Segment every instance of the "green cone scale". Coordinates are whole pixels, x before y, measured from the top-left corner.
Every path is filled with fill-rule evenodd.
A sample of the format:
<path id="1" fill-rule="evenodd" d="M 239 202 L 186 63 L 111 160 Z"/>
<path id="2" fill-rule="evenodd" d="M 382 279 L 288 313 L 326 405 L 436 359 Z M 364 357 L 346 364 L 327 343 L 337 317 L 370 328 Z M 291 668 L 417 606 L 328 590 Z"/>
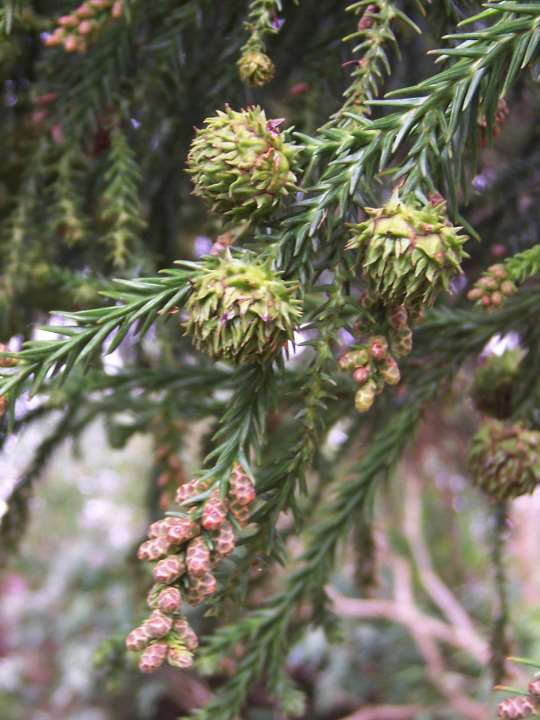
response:
<path id="1" fill-rule="evenodd" d="M 227 216 L 235 220 L 245 220 L 267 216 L 295 190 L 296 177 L 294 173 L 295 160 L 298 150 L 293 144 L 286 142 L 279 128 L 282 120 L 268 120 L 260 107 L 254 106 L 238 112 L 226 106 L 224 110 L 205 120 L 205 126 L 197 132 L 188 156 L 187 167 L 195 185 L 194 194 L 204 199 L 216 213 Z"/>
<path id="2" fill-rule="evenodd" d="M 192 336 L 195 346 L 215 359 L 222 359 L 237 364 L 268 361 L 291 339 L 301 316 L 301 303 L 295 296 L 297 284 L 283 280 L 270 268 L 270 264 L 234 258 L 229 254 L 220 258 L 207 258 L 204 268 L 192 279 L 192 293 L 187 303 L 188 319 L 185 325 L 186 332 Z"/>
<path id="3" fill-rule="evenodd" d="M 383 208 L 364 208 L 368 218 L 363 222 L 352 227 L 352 234 L 346 248 L 358 250 L 360 263 L 371 290 L 387 305 L 403 305 L 409 308 L 419 308 L 431 305 L 440 292 L 448 289 L 452 278 L 461 271 L 461 261 L 467 256 L 462 246 L 468 238 L 460 233 L 460 228 L 454 226 L 448 221 L 445 202 L 439 196 L 431 203 L 423 204 L 415 198 L 403 200 L 396 193 Z"/>
<path id="4" fill-rule="evenodd" d="M 540 432 L 528 429 L 520 424 L 506 425 L 497 421 L 490 421 L 485 423 L 473 439 L 469 459 L 474 482 L 481 490 L 491 497 L 498 500 L 511 499 L 534 492 L 540 482 Z"/>

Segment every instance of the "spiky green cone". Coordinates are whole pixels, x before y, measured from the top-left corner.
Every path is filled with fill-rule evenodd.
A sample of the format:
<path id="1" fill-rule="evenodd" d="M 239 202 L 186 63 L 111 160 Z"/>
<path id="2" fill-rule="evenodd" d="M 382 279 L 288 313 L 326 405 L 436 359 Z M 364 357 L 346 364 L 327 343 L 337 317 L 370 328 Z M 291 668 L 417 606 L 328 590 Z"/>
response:
<path id="1" fill-rule="evenodd" d="M 519 424 L 507 426 L 497 421 L 490 421 L 485 423 L 473 439 L 469 459 L 474 482 L 482 491 L 491 497 L 498 500 L 511 499 L 533 492 L 540 483 L 540 432 L 530 430 Z"/>
<path id="2" fill-rule="evenodd" d="M 433 204 L 422 205 L 416 198 L 403 201 L 395 194 L 383 208 L 365 208 L 368 219 L 352 228 L 352 235 L 346 248 L 359 250 L 359 261 L 372 292 L 378 296 L 385 305 L 404 305 L 408 308 L 418 308 L 432 304 L 440 291 L 448 289 L 451 279 L 461 271 L 461 261 L 467 256 L 462 246 L 468 238 L 460 234 L 460 228 L 454 226 L 448 221 L 445 202 L 436 200 Z"/>
<path id="3" fill-rule="evenodd" d="M 508 350 L 500 356 L 492 355 L 476 370 L 471 394 L 474 404 L 480 412 L 501 420 L 509 418 L 512 412 L 512 397 L 518 374 L 523 353 L 518 350 Z"/>
<path id="4" fill-rule="evenodd" d="M 222 359 L 237 364 L 269 361 L 291 338 L 301 316 L 301 303 L 295 296 L 296 284 L 282 280 L 268 265 L 256 261 L 250 262 L 235 258 L 229 254 L 221 258 L 208 258 L 202 271 L 191 281 L 193 291 L 187 303 L 188 319 L 185 325 L 186 332 L 192 336 L 195 346 L 215 359 Z"/>
<path id="5" fill-rule="evenodd" d="M 285 142 L 284 137 L 279 131 L 280 120 L 267 120 L 265 113 L 260 107 L 254 106 L 238 112 L 226 106 L 224 110 L 205 120 L 205 127 L 199 130 L 192 143 L 187 162 L 187 168 L 194 182 L 194 194 L 203 198 L 215 212 L 241 221 L 268 215 L 288 196 L 295 190 L 296 177 L 293 171 L 298 150 L 293 144 Z"/>
<path id="6" fill-rule="evenodd" d="M 241 56 L 237 64 L 240 78 L 246 84 L 257 87 L 263 86 L 270 82 L 274 77 L 275 73 L 275 67 L 269 56 L 262 52 L 258 51 L 249 51 Z"/>

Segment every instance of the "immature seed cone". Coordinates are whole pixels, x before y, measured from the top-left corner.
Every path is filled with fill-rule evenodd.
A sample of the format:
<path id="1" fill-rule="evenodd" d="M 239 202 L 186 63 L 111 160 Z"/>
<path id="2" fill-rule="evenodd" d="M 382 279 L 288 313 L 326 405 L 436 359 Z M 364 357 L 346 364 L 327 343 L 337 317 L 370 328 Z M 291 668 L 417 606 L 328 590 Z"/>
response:
<path id="1" fill-rule="evenodd" d="M 509 418 L 512 413 L 512 396 L 519 372 L 519 368 L 523 354 L 518 350 L 508 350 L 499 356 L 492 355 L 476 370 L 471 394 L 475 405 L 480 412 L 501 420 Z"/>
<path id="2" fill-rule="evenodd" d="M 461 271 L 460 262 L 467 256 L 462 247 L 468 238 L 459 234 L 460 230 L 449 222 L 444 201 L 438 198 L 432 203 L 425 205 L 413 198 L 403 202 L 396 193 L 383 208 L 365 208 L 368 219 L 352 228 L 352 235 L 346 247 L 359 251 L 359 262 L 373 292 L 387 305 L 404 305 L 410 309 L 432 304 L 440 291 L 448 289 L 452 278 Z"/>
<path id="3" fill-rule="evenodd" d="M 489 421 L 484 424 L 472 440 L 469 460 L 474 483 L 489 496 L 499 500 L 510 499 L 533 492 L 540 482 L 540 432 L 530 430 L 519 424 L 507 426 L 497 421 Z"/>
<path id="4" fill-rule="evenodd" d="M 293 171 L 297 150 L 294 145 L 286 142 L 279 130 L 280 120 L 267 120 L 265 113 L 260 107 L 254 106 L 238 112 L 226 106 L 224 110 L 205 120 L 205 127 L 199 130 L 191 146 L 187 161 L 187 168 L 193 179 L 195 195 L 202 197 L 216 213 L 240 220 L 250 219 L 269 215 L 295 188 L 296 177 Z"/>
<path id="5" fill-rule="evenodd" d="M 208 258 L 202 271 L 192 279 L 192 292 L 187 303 L 188 318 L 185 327 L 187 333 L 191 334 L 196 347 L 216 359 L 222 359 L 238 364 L 258 362 L 270 360 L 293 336 L 294 330 L 301 316 L 300 302 L 294 295 L 296 288 L 294 283 L 284 281 L 266 264 L 258 262 L 246 262 L 228 255 L 222 258 Z"/>
<path id="6" fill-rule="evenodd" d="M 529 698 L 522 696 L 507 698 L 500 703 L 498 707 L 498 717 L 508 720 L 521 720 L 535 715 L 535 709 L 534 705 Z"/>
<path id="7" fill-rule="evenodd" d="M 249 51 L 241 56 L 237 64 L 240 78 L 246 84 L 257 87 L 263 86 L 270 82 L 274 77 L 275 73 L 275 67 L 269 56 L 262 52 L 258 51 Z"/>

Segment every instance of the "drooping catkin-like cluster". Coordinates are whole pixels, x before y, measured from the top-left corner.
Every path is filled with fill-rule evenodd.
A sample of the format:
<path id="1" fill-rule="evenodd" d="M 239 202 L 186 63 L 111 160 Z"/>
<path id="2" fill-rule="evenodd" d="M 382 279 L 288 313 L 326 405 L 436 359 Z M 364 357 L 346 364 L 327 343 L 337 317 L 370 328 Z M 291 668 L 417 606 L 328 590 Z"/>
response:
<path id="1" fill-rule="evenodd" d="M 279 131 L 283 120 L 268 120 L 261 107 L 255 106 L 237 112 L 226 106 L 224 110 L 205 120 L 204 127 L 198 130 L 191 146 L 187 161 L 187 169 L 194 183 L 194 194 L 204 199 L 216 213 L 237 220 L 247 220 L 269 216 L 296 188 L 296 177 L 294 173 L 298 148 L 284 139 L 284 134 Z"/>
<path id="2" fill-rule="evenodd" d="M 453 277 L 461 272 L 461 262 L 466 256 L 463 246 L 468 237 L 460 234 L 461 228 L 453 226 L 448 219 L 445 202 L 441 196 L 433 196 L 432 202 L 424 204 L 415 198 L 402 199 L 395 193 L 383 208 L 365 208 L 368 217 L 365 221 L 353 226 L 347 248 L 358 252 L 358 262 L 371 294 L 388 306 L 403 305 L 408 309 L 418 309 L 431 306 L 441 291 L 448 290 Z"/>
<path id="3" fill-rule="evenodd" d="M 301 304 L 296 295 L 297 284 L 283 280 L 267 264 L 255 260 L 249 262 L 226 253 L 223 257 L 210 257 L 206 259 L 204 269 L 191 279 L 192 292 L 186 304 L 187 320 L 185 324 L 186 332 L 192 336 L 195 346 L 215 359 L 222 359 L 238 364 L 266 361 L 272 359 L 285 344 L 291 340 L 301 315 Z"/>
<path id="4" fill-rule="evenodd" d="M 67 52 L 85 53 L 90 45 L 110 22 L 121 17 L 124 13 L 124 5 L 123 0 L 87 0 L 70 14 L 60 17 L 58 21 L 58 26 L 53 33 L 47 36 L 44 41 L 46 46 L 51 47 L 62 45 Z"/>
<path id="5" fill-rule="evenodd" d="M 498 500 L 511 499 L 534 492 L 540 483 L 540 432 L 528 429 L 522 424 L 507 425 L 494 420 L 484 423 L 472 441 L 469 460 L 474 483 L 487 495 Z"/>
<path id="6" fill-rule="evenodd" d="M 506 299 L 511 296 L 516 292 L 516 286 L 510 277 L 508 272 L 503 264 L 496 264 L 489 267 L 476 282 L 471 290 L 467 293 L 467 298 L 488 310 L 493 310 L 503 305 Z"/>
<path id="7" fill-rule="evenodd" d="M 412 349 L 412 319 L 418 319 L 418 315 L 407 311 L 403 305 L 386 308 L 366 295 L 362 299 L 364 314 L 359 328 L 364 336 L 363 340 L 355 345 L 340 357 L 339 364 L 342 369 L 351 372 L 354 381 L 359 387 L 355 396 L 355 408 L 362 413 L 367 412 L 372 406 L 377 395 L 383 392 L 385 385 L 397 385 L 400 380 L 400 371 L 397 359 L 408 355 Z"/>
<path id="8" fill-rule="evenodd" d="M 249 521 L 251 507 L 256 497 L 255 486 L 239 464 L 233 468 L 229 481 L 227 494 L 223 495 L 219 487 L 211 487 L 208 481 L 197 479 L 179 485 L 175 500 L 187 511 L 168 516 L 150 525 L 147 539 L 138 549 L 138 559 L 154 563 L 152 572 L 155 583 L 148 594 L 148 604 L 152 612 L 140 626 L 131 631 L 126 640 L 127 649 L 141 653 L 139 665 L 142 672 L 154 672 L 166 661 L 175 667 L 189 668 L 193 661 L 193 652 L 198 645 L 198 638 L 182 614 L 183 602 L 195 607 L 217 591 L 217 581 L 212 571 L 220 561 L 234 551 L 236 544 L 236 528 L 245 527 Z"/>

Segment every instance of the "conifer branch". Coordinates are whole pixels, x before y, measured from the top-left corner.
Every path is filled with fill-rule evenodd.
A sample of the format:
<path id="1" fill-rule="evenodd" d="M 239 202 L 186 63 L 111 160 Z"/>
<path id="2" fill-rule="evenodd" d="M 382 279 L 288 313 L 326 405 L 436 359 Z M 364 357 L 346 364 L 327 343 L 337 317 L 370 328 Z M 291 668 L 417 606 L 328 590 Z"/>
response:
<path id="1" fill-rule="evenodd" d="M 141 174 L 134 154 L 122 129 L 116 126 L 111 135 L 110 164 L 104 179 L 106 187 L 102 197 L 104 205 L 101 216 L 108 230 L 103 239 L 110 247 L 113 264 L 117 267 L 125 266 L 129 253 L 133 251 L 142 231 L 146 226 L 139 197 L 139 187 L 141 180 Z"/>
<path id="2" fill-rule="evenodd" d="M 20 393 L 28 380 L 33 377 L 31 392 L 36 393 L 49 377 L 66 378 L 77 365 L 87 366 L 109 337 L 114 334 L 106 351 L 110 353 L 118 346 L 135 323 L 139 337 L 143 337 L 160 313 L 165 314 L 181 305 L 190 292 L 188 280 L 192 273 L 185 270 L 170 269 L 164 272 L 164 276 L 145 278 L 137 280 L 116 280 L 119 290 L 103 292 L 105 296 L 118 301 L 120 305 L 72 312 L 58 313 L 59 317 L 76 323 L 72 325 L 46 325 L 43 330 L 65 337 L 65 339 L 28 341 L 21 352 L 9 354 L 21 363 L 13 369 L 3 369 L 0 373 L 0 395 L 14 396 Z"/>
<path id="3" fill-rule="evenodd" d="M 371 441 L 355 471 L 356 480 L 350 480 L 340 488 L 330 506 L 325 506 L 324 517 L 314 524 L 314 530 L 307 538 L 305 551 L 299 562 L 299 569 L 289 577 L 284 590 L 269 600 L 267 604 L 236 624 L 222 628 L 207 641 L 201 657 L 201 668 L 210 671 L 216 667 L 219 660 L 239 644 L 244 645 L 245 653 L 238 663 L 234 676 L 208 706 L 194 714 L 197 720 L 205 720 L 211 717 L 220 720 L 230 720 L 239 713 L 253 684 L 263 675 L 271 685 L 272 677 L 278 677 L 287 651 L 297 636 L 290 626 L 297 606 L 309 598 L 313 608 L 312 620 L 323 622 L 326 616 L 324 587 L 331 571 L 338 542 L 347 535 L 353 517 L 357 520 L 359 513 L 368 513 L 377 483 L 392 473 L 407 443 L 411 440 L 425 404 L 439 392 L 442 385 L 451 380 L 466 357 L 479 352 L 493 333 L 527 323 L 538 300 L 537 294 L 521 293 L 503 309 L 490 316 L 480 311 L 434 310 L 422 325 L 417 352 L 422 352 L 430 367 L 412 367 L 404 381 L 412 391 L 386 429 L 379 432 Z"/>
<path id="4" fill-rule="evenodd" d="M 365 507 L 376 481 L 390 473 L 398 460 L 405 445 L 410 440 L 419 418 L 420 407 L 430 394 L 426 393 L 419 397 L 418 404 L 410 404 L 394 417 L 390 425 L 373 439 L 357 469 L 358 482 L 350 481 L 342 487 L 309 537 L 298 568 L 288 579 L 284 590 L 271 598 L 261 609 L 253 612 L 237 624 L 220 629 L 208 641 L 202 652 L 201 667 L 207 670 L 216 667 L 219 660 L 240 643 L 245 645 L 245 653 L 238 662 L 233 676 L 219 694 L 206 707 L 193 714 L 197 720 L 212 718 L 219 720 L 231 720 L 240 713 L 246 699 L 255 682 L 263 675 L 269 680 L 278 676 L 287 651 L 296 635 L 291 630 L 291 621 L 299 604 L 309 597 L 315 600 L 317 614 L 320 621 L 325 601 L 324 588 L 329 576 L 338 542 L 347 533 L 352 518 Z"/>
<path id="5" fill-rule="evenodd" d="M 87 170 L 85 163 L 79 148 L 73 143 L 68 143 L 57 162 L 57 176 L 53 186 L 53 204 L 51 210 L 52 220 L 51 224 L 52 230 L 59 233 L 63 238 L 67 245 L 72 245 L 81 241 L 88 231 L 87 221 L 83 213 L 80 185 L 83 169 Z"/>
<path id="6" fill-rule="evenodd" d="M 330 129 L 313 138 L 298 134 L 310 162 L 307 175 L 325 158 L 332 157 L 316 184 L 305 188 L 305 195 L 281 223 L 284 231 L 274 236 L 279 248 L 279 265 L 291 273 L 298 273 L 304 280 L 311 271 L 311 258 L 323 239 L 330 250 L 342 240 L 343 218 L 347 218 L 353 200 L 366 205 L 373 197 L 373 182 L 383 171 L 402 182 L 402 193 L 415 193 L 425 198 L 430 192 L 443 192 L 452 212 L 457 213 L 458 193 L 466 168 L 463 163 L 465 145 L 475 148 L 479 107 L 485 114 L 489 130 L 493 121 L 499 98 L 505 94 L 520 72 L 536 57 L 539 39 L 540 7 L 525 3 L 512 3 L 512 12 L 520 8 L 517 18 L 507 14 L 507 3 L 490 4 L 487 19 L 496 19 L 493 24 L 476 32 L 446 36 L 449 41 L 462 41 L 455 47 L 439 51 L 441 58 L 454 60 L 449 67 L 416 85 L 399 91 L 404 98 L 389 98 L 371 103 L 400 109 L 374 121 L 353 113 L 347 113 L 354 122 L 354 129 Z M 391 171 L 388 164 L 407 144 L 407 156 L 397 169 Z M 475 166 L 476 154 L 472 152 L 471 166 Z"/>
<path id="7" fill-rule="evenodd" d="M 369 102 L 376 98 L 384 78 L 391 74 L 391 66 L 386 47 L 390 47 L 399 57 L 399 45 L 392 26 L 396 20 L 400 20 L 419 33 L 419 27 L 389 0 L 379 0 L 375 2 L 368 0 L 353 3 L 346 8 L 347 12 L 360 17 L 357 23 L 357 30 L 343 38 L 343 42 L 354 41 L 359 43 L 353 48 L 353 53 L 360 54 L 360 59 L 350 61 L 356 66 L 351 74 L 352 82 L 344 93 L 345 101 L 339 110 L 331 118 L 329 125 L 338 124 L 345 127 L 353 121 L 347 112 L 351 111 L 356 115 L 370 114 Z"/>
<path id="8" fill-rule="evenodd" d="M 540 244 L 538 244 L 512 256 L 505 261 L 504 265 L 509 274 L 511 280 L 517 283 L 522 283 L 526 280 L 540 273 Z"/>
<path id="9" fill-rule="evenodd" d="M 244 55 L 249 52 L 264 52 L 266 49 L 266 37 L 277 34 L 279 30 L 279 14 L 282 10 L 282 0 L 250 0 L 248 14 L 245 23 L 245 27 L 249 34 L 248 39 L 241 49 L 241 54 Z"/>

